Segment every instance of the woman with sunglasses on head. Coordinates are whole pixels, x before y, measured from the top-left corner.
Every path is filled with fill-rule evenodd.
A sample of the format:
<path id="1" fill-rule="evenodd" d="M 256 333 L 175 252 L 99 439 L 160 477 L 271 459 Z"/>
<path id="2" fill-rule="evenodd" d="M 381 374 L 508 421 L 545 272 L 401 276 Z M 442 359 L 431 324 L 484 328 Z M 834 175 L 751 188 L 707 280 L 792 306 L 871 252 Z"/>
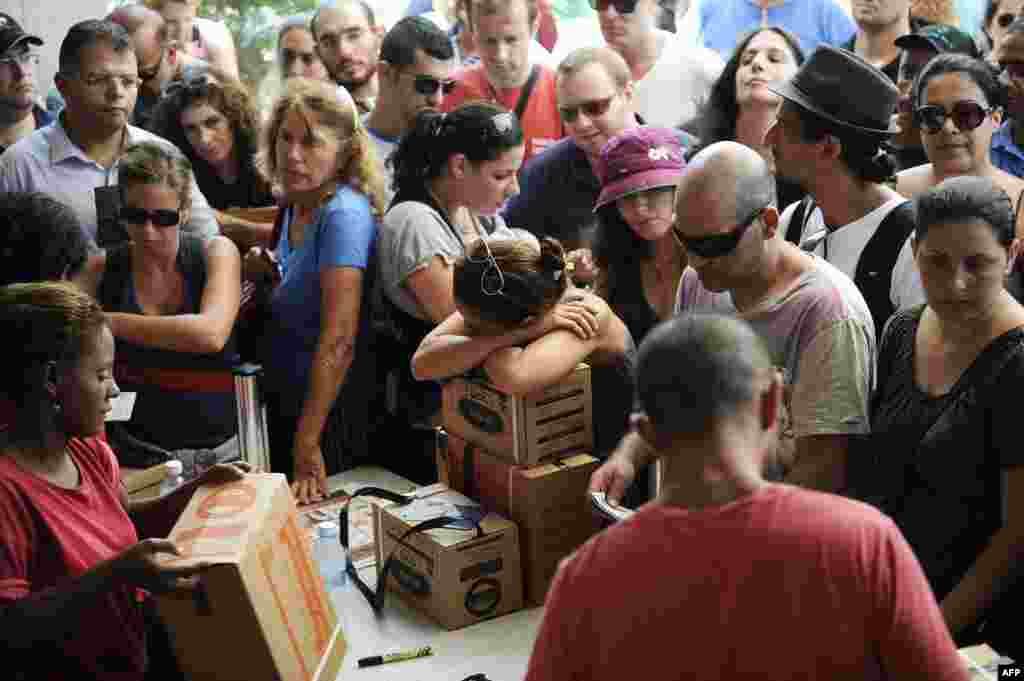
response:
<path id="1" fill-rule="evenodd" d="M 639 343 L 653 326 L 672 315 L 678 283 L 686 266 L 686 253 L 673 232 L 675 186 L 684 169 L 683 151 L 675 130 L 642 126 L 629 129 L 608 141 L 601 149 L 598 168 L 603 185 L 594 209 L 599 218 L 593 254 L 599 271 L 595 291 L 626 324 L 633 338 Z"/>
<path id="2" fill-rule="evenodd" d="M 218 235 L 206 243 L 180 232 L 190 204 L 190 165 L 180 152 L 167 144 L 148 142 L 129 146 L 119 161 L 120 221 L 131 240 L 92 257 L 77 281 L 102 304 L 117 343 L 119 381 L 125 390 L 138 393 L 130 421 L 111 423 L 107 435 L 124 464 L 137 467 L 148 466 L 173 458 L 182 460 L 187 478 L 206 465 L 239 457 L 234 394 L 229 371 L 238 362 L 233 329 L 239 308 L 241 271 L 239 251 L 229 239 Z"/>
<path id="3" fill-rule="evenodd" d="M 922 143 L 930 163 L 902 171 L 897 176 L 896 190 L 909 198 L 915 197 L 948 178 L 959 175 L 972 175 L 989 179 L 1004 190 L 1016 206 L 1024 193 L 1024 181 L 994 166 L 990 154 L 992 136 L 1002 120 L 1003 88 L 993 67 L 983 61 L 959 54 L 943 53 L 930 60 L 916 77 L 913 95 L 914 115 L 921 129 Z"/>
<path id="4" fill-rule="evenodd" d="M 1019 613 L 1024 601 L 1024 578 L 1017 569 L 1024 547 L 1024 461 L 1019 436 L 1019 396 L 1024 390 L 1024 308 L 1004 290 L 1003 280 L 1020 247 L 1015 231 L 1014 206 L 1004 190 L 987 178 L 958 175 L 925 191 L 916 199 L 917 227 L 913 248 L 927 304 L 897 313 L 888 323 L 879 351 L 877 386 L 871 407 L 870 453 L 862 473 L 853 475 L 855 494 L 877 505 L 897 522 L 917 556 L 940 604 L 951 632 L 961 646 L 977 641 L 979 634 L 1003 654 L 1022 656 Z M 1017 591 L 1008 596 L 1016 569 Z"/>
<path id="5" fill-rule="evenodd" d="M 238 480 L 248 468 L 245 464 L 214 467 L 202 477 L 158 498 L 130 501 L 121 482 L 118 463 L 111 449 L 98 438 L 119 389 L 113 378 L 115 345 L 106 316 L 94 299 L 69 282 L 18 283 L 0 288 L 0 323 L 10 344 L 0 371 L 0 392 L 18 404 L 12 427 L 0 431 L 0 633 L 2 637 L 4 677 L 18 679 L 93 679 L 101 681 L 140 681 L 145 678 L 173 679 L 173 659 L 157 632 L 146 631 L 156 622 L 149 594 L 194 589 L 192 577 L 207 566 L 173 567 L 158 559 L 180 553 L 166 537 L 197 486 Z"/>
<path id="6" fill-rule="evenodd" d="M 273 278 L 266 332 L 267 348 L 263 362 L 272 469 L 290 474 L 297 502 L 308 503 L 326 494 L 326 475 L 336 473 L 367 455 L 368 395 L 371 391 L 373 358 L 370 353 L 368 296 L 373 284 L 373 259 L 378 221 L 384 213 L 383 186 L 369 139 L 351 99 L 341 100 L 333 84 L 293 77 L 276 104 L 263 131 L 260 160 L 268 178 L 282 190 L 282 205 L 271 249 L 253 248 L 245 256 L 246 277 L 253 279 Z"/>
<path id="7" fill-rule="evenodd" d="M 545 237 L 538 241 L 532 236 L 526 239 L 489 238 L 476 241 L 454 265 L 453 296 L 456 311 L 426 336 L 413 357 L 412 370 L 417 380 L 442 380 L 481 367 L 497 389 L 517 396 L 548 388 L 563 379 L 582 361 L 591 365 L 596 456 L 606 457 L 625 433 L 633 395 L 631 379 L 636 347 L 628 329 L 601 298 L 592 293 L 573 288 L 568 281 L 564 250 L 556 240 Z"/>
<path id="8" fill-rule="evenodd" d="M 775 118 L 782 99 L 766 86 L 772 82 L 789 80 L 806 58 L 797 37 L 780 27 L 770 26 L 752 31 L 737 44 L 718 79 L 712 85 L 708 99 L 697 116 L 683 127 L 698 137 L 699 145 L 687 152 L 690 158 L 705 147 L 720 141 L 735 141 L 755 149 L 771 163 L 771 148 L 763 141 Z M 780 206 L 787 206 L 803 198 L 806 193 L 795 183 L 778 178 L 777 185 Z"/>
<path id="9" fill-rule="evenodd" d="M 378 249 L 381 295 L 375 300 L 377 324 L 384 332 L 380 340 L 392 343 L 381 372 L 400 387 L 403 404 L 388 404 L 388 411 L 410 423 L 431 418 L 440 405 L 439 391 L 433 386 L 415 384 L 407 365 L 423 337 L 456 309 L 452 293 L 453 266 L 469 244 L 488 234 L 512 234 L 496 211 L 507 198 L 518 191 L 517 172 L 523 160 L 525 147 L 522 129 L 514 114 L 496 105 L 482 102 L 463 105 L 448 113 L 420 112 L 390 159 L 396 194 L 382 224 Z"/>
<path id="10" fill-rule="evenodd" d="M 259 130 L 259 118 L 251 97 L 240 83 L 226 78 L 218 79 L 203 76 L 171 86 L 158 105 L 153 117 L 152 131 L 176 145 L 191 162 L 198 186 L 214 210 L 223 233 L 244 249 L 254 245 L 264 245 L 269 238 L 274 215 L 274 198 L 269 184 L 255 168 L 254 160 Z M 269 208 L 261 220 L 247 219 L 231 213 L 231 209 Z"/>

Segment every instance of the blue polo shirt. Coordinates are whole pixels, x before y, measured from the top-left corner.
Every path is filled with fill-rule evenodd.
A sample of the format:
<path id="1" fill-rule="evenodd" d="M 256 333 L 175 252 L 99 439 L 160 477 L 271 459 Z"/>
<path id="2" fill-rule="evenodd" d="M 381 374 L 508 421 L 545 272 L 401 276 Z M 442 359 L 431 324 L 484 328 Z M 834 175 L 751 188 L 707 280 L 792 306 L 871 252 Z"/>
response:
<path id="1" fill-rule="evenodd" d="M 772 26 L 781 26 L 797 36 L 804 53 L 808 56 L 822 43 L 840 47 L 856 33 L 856 26 L 852 19 L 835 0 L 785 0 L 763 9 L 753 0 L 721 0 L 716 2 L 705 0 L 699 4 L 699 32 L 703 45 L 718 52 L 726 61 L 742 36 L 759 27 Z"/>
<path id="2" fill-rule="evenodd" d="M 1004 171 L 1018 177 L 1024 178 L 1024 150 L 1017 146 L 1013 139 L 1012 121 L 1005 121 L 992 136 L 990 151 L 990 157 L 993 164 Z"/>

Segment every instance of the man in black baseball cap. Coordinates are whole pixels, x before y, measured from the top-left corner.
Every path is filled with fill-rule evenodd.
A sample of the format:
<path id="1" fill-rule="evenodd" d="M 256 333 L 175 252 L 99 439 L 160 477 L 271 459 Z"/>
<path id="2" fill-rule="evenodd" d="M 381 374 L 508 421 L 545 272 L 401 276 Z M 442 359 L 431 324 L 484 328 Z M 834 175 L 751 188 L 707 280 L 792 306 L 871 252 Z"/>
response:
<path id="1" fill-rule="evenodd" d="M 52 122 L 52 118 L 37 104 L 36 73 L 38 62 L 38 55 L 33 48 L 44 43 L 39 37 L 26 33 L 18 23 L 8 14 L 0 13 L 0 153 L 36 129 Z"/>

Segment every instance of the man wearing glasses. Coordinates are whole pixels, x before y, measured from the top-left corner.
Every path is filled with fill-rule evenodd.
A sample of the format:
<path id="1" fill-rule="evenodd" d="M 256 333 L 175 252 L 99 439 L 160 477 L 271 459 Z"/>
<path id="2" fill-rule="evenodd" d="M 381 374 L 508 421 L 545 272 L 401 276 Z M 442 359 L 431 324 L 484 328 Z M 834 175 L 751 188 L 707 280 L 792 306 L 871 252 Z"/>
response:
<path id="1" fill-rule="evenodd" d="M 455 77 L 457 82 L 451 96 L 446 98 L 442 108 L 446 113 L 469 101 L 482 100 L 497 104 L 515 113 L 525 134 L 527 160 L 563 137 L 564 132 L 557 108 L 554 73 L 549 67 L 530 59 L 530 45 L 539 21 L 538 0 L 467 0 L 470 26 L 474 33 L 481 62 L 461 69 Z"/>
<path id="2" fill-rule="evenodd" d="M 662 127 L 673 127 L 683 124 L 695 116 L 701 103 L 708 98 L 711 86 L 720 74 L 724 63 L 716 53 L 703 47 L 693 46 L 657 26 L 659 7 L 657 0 L 590 0 L 592 7 L 597 11 L 600 28 L 607 45 L 621 55 L 629 66 L 635 85 L 636 108 L 647 124 Z"/>
<path id="3" fill-rule="evenodd" d="M 145 129 L 149 129 L 151 115 L 165 88 L 173 81 L 183 81 L 206 73 L 210 67 L 206 61 L 190 56 L 179 50 L 169 41 L 166 22 L 159 13 L 142 5 L 127 5 L 117 9 L 108 16 L 109 20 L 124 27 L 130 35 L 137 59 L 139 83 L 138 94 L 132 117 L 132 124 Z"/>
<path id="4" fill-rule="evenodd" d="M 379 87 L 377 71 L 380 46 L 384 28 L 377 24 L 373 10 L 365 0 L 341 0 L 333 3 L 321 5 L 310 21 L 310 29 L 316 43 L 318 53 L 335 82 L 347 89 L 361 113 L 368 113 L 374 109 Z"/>
<path id="5" fill-rule="evenodd" d="M 674 232 L 686 250 L 690 266 L 681 279 L 676 302 L 676 315 L 700 312 L 738 315 L 750 323 L 766 346 L 783 382 L 783 409 L 778 451 L 766 461 L 765 478 L 836 493 L 846 489 L 846 461 L 852 438 L 869 432 L 869 400 L 874 383 L 876 348 L 874 324 L 864 299 L 850 279 L 824 260 L 807 254 L 783 238 L 775 198 L 775 180 L 768 165 L 756 151 L 732 141 L 709 146 L 689 162 L 676 191 Z M 596 491 L 607 491 L 610 500 L 617 501 L 640 468 L 651 461 L 652 450 L 638 434 L 630 433 L 610 460 L 592 476 L 591 487 Z M 672 485 L 675 474 L 669 465 L 662 478 Z"/>
<path id="6" fill-rule="evenodd" d="M 123 240 L 118 219 L 120 200 L 117 184 L 118 164 L 123 149 L 136 142 L 151 141 L 170 143 L 128 123 L 136 99 L 139 83 L 137 60 L 128 35 L 123 27 L 110 21 L 88 20 L 73 25 L 61 45 L 56 83 L 66 102 L 66 107 L 56 122 L 29 135 L 0 157 L 0 193 L 10 191 L 32 191 L 45 193 L 67 205 L 76 213 L 92 248 Z M 193 179 L 189 220 L 181 228 L 204 238 L 217 234 L 218 227 L 213 213 Z"/>
<path id="7" fill-rule="evenodd" d="M 19 24 L 8 14 L 0 13 L 0 154 L 13 144 L 36 130 L 52 122 L 52 117 L 36 103 L 37 89 L 36 74 L 39 58 L 33 48 L 44 44 L 39 37 L 25 33 Z"/>
<path id="8" fill-rule="evenodd" d="M 367 130 L 377 149 L 377 158 L 387 182 L 386 192 L 388 203 L 393 196 L 390 168 L 386 164 L 386 160 L 394 150 L 402 136 L 413 124 L 418 113 L 425 110 L 439 111 L 446 96 L 454 88 L 453 71 L 454 48 L 445 32 L 427 18 L 417 16 L 405 18 L 396 23 L 383 38 L 378 66 L 378 99 L 374 110 L 364 119 Z"/>

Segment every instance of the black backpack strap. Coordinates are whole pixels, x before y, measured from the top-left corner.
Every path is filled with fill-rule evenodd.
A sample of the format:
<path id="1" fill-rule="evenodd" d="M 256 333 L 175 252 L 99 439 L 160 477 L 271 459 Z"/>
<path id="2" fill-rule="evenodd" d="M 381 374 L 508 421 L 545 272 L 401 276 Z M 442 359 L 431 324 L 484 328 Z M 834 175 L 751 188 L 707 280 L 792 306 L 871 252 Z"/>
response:
<path id="1" fill-rule="evenodd" d="M 881 222 L 861 253 L 855 271 L 854 281 L 864 298 L 872 315 L 876 331 L 876 338 L 880 338 L 886 322 L 893 313 L 894 309 L 891 298 L 892 274 L 900 252 L 904 244 L 916 227 L 914 204 L 908 200 L 900 204 L 890 211 Z"/>
<path id="2" fill-rule="evenodd" d="M 799 203 L 790 218 L 785 235 L 785 240 L 799 247 L 805 226 L 811 215 L 813 213 L 814 205 L 813 199 L 808 194 Z"/>
<path id="3" fill-rule="evenodd" d="M 131 256 L 130 243 L 125 242 L 106 250 L 104 271 L 100 281 L 97 293 L 97 299 L 103 309 L 110 311 L 122 309 L 125 288 L 131 276 Z"/>
<path id="4" fill-rule="evenodd" d="M 521 90 L 514 109 L 515 116 L 521 123 L 523 115 L 528 104 L 528 102 L 540 73 L 540 66 L 534 65 L 531 69 L 530 75 Z"/>
<path id="5" fill-rule="evenodd" d="M 360 577 L 351 558 L 348 539 L 348 512 L 353 499 L 359 496 L 372 496 L 392 501 L 399 505 L 404 505 L 416 500 L 415 496 L 398 494 L 382 488 L 374 487 L 364 487 L 353 493 L 339 516 L 339 541 L 346 550 L 346 572 L 356 586 L 366 599 L 375 613 L 379 615 L 382 611 L 386 593 L 387 579 L 393 568 L 394 562 L 394 551 L 385 559 L 379 572 L 378 588 L 375 593 Z M 409 528 L 396 540 L 399 546 L 406 545 L 406 539 L 414 534 L 432 529 L 455 527 L 463 523 L 464 519 L 447 516 L 438 516 L 421 522 Z M 483 536 L 483 530 L 478 522 L 472 522 L 478 539 Z"/>

